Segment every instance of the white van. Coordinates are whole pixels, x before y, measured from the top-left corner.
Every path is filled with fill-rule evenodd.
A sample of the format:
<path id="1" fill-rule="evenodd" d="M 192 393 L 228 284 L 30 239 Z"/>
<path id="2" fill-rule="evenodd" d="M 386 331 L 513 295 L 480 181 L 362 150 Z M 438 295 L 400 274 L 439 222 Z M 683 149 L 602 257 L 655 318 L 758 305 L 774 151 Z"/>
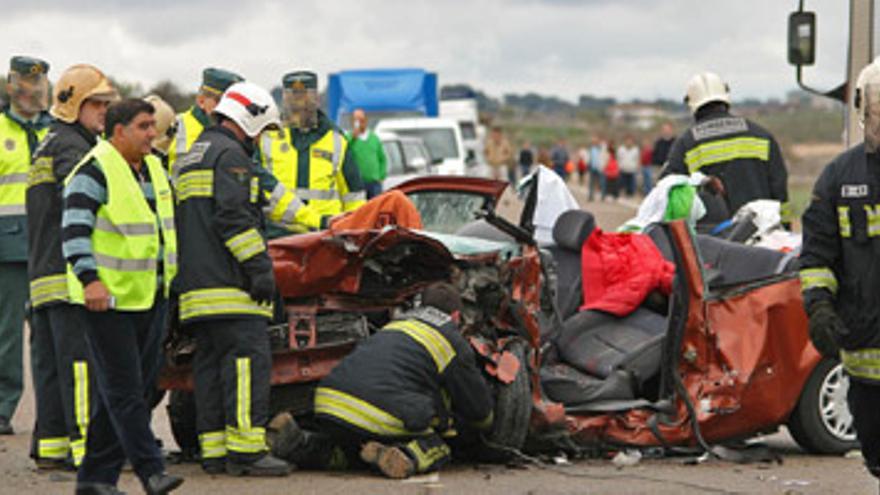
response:
<path id="1" fill-rule="evenodd" d="M 419 117 L 417 118 L 403 118 L 383 119 L 378 122 L 374 129 L 377 133 L 388 132 L 403 136 L 409 136 L 421 138 L 429 152 L 435 165 L 434 172 L 441 175 L 467 175 L 466 156 L 458 123 L 454 120 L 434 117 Z"/>
<path id="2" fill-rule="evenodd" d="M 478 100 L 471 98 L 442 100 L 439 104 L 440 117 L 452 119 L 457 121 L 461 132 L 466 155 L 466 162 L 471 166 L 484 163 L 483 144 L 485 137 L 485 126 L 479 124 Z"/>

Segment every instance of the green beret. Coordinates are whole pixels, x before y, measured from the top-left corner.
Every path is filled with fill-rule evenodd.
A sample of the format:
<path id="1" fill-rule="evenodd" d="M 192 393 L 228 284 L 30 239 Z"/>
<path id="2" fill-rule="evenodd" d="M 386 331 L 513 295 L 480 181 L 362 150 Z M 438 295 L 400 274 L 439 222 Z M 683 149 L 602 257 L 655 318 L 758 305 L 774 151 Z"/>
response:
<path id="1" fill-rule="evenodd" d="M 207 68 L 203 70 L 202 79 L 202 84 L 201 89 L 212 93 L 221 94 L 230 86 L 238 82 L 244 81 L 244 78 L 239 75 L 232 72 L 216 68 Z"/>
<path id="2" fill-rule="evenodd" d="M 285 89 L 317 89 L 318 78 L 314 72 L 308 71 L 296 71 L 283 75 L 282 84 Z"/>
<path id="3" fill-rule="evenodd" d="M 24 56 L 13 56 L 10 61 L 10 71 L 23 75 L 32 74 L 47 74 L 49 69 L 49 64 L 45 61 L 35 58 Z"/>

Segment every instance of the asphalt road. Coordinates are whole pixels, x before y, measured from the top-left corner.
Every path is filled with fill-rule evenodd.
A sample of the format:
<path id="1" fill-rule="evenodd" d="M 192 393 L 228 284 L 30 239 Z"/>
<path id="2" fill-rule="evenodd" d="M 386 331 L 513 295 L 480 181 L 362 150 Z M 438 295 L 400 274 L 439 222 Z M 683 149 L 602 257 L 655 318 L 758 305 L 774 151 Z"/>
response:
<path id="1" fill-rule="evenodd" d="M 414 494 L 462 494 L 499 495 L 628 494 L 867 494 L 878 493 L 878 483 L 865 472 L 858 456 L 820 457 L 803 455 L 784 430 L 778 434 L 761 439 L 782 456 L 782 463 L 738 465 L 716 460 L 688 466 L 681 458 L 644 460 L 633 466 L 618 468 L 608 460 L 586 460 L 567 465 L 539 465 L 515 468 L 500 466 L 454 466 L 435 476 L 410 482 L 390 481 L 368 473 L 342 473 L 296 472 L 285 479 L 248 479 L 204 475 L 196 465 L 169 465 L 169 470 L 183 475 L 187 480 L 177 494 L 237 495 L 248 494 Z M 36 472 L 28 456 L 30 436 L 34 415 L 33 397 L 28 376 L 28 387 L 13 422 L 17 435 L 0 438 L 0 494 L 71 494 L 74 490 L 73 474 Z M 610 230 L 634 213 L 634 202 L 583 203 L 598 216 L 599 225 Z M 169 449 L 175 448 L 162 404 L 154 416 L 154 429 Z M 142 493 L 131 472 L 125 472 L 119 487 L 131 493 Z M 517 215 L 518 209 L 514 199 L 506 198 L 500 208 L 509 216 Z M 582 191 L 575 187 L 576 197 L 583 198 Z"/>

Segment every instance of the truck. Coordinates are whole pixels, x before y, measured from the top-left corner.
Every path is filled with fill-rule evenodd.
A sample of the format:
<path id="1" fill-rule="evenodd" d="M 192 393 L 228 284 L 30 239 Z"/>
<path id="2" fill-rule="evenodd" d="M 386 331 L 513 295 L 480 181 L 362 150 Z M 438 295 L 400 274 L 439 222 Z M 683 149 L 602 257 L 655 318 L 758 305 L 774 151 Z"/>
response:
<path id="1" fill-rule="evenodd" d="M 327 98 L 328 115 L 336 124 L 346 129 L 350 128 L 351 114 L 355 109 L 362 109 L 370 116 L 373 123 L 383 117 L 437 117 L 439 113 L 437 73 L 417 68 L 393 68 L 391 69 L 373 69 L 347 70 L 330 74 L 328 79 Z"/>

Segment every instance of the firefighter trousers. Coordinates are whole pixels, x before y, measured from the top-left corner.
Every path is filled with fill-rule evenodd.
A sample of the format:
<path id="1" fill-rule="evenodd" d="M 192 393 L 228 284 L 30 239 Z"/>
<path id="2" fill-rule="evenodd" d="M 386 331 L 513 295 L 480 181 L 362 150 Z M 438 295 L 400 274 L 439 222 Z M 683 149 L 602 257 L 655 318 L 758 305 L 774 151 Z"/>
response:
<path id="1" fill-rule="evenodd" d="M 866 467 L 873 476 L 880 478 L 880 414 L 880 383 L 870 383 L 856 379 L 850 378 L 850 382 L 847 399 L 849 409 L 853 417 L 853 422 L 859 442 Z"/>
<path id="2" fill-rule="evenodd" d="M 95 410 L 97 397 L 88 363 L 83 310 L 81 306 L 62 303 L 39 308 L 33 311 L 30 318 L 31 332 L 31 368 L 35 388 L 37 416 L 35 432 L 35 458 L 45 460 L 65 460 L 70 455 L 75 467 L 80 464 L 85 452 L 86 433 L 91 412 Z"/>
<path id="3" fill-rule="evenodd" d="M 83 310 L 89 356 L 100 398 L 92 415 L 88 433 L 86 455 L 76 477 L 79 484 L 102 483 L 115 486 L 126 458 L 141 482 L 145 484 L 149 477 L 164 471 L 164 461 L 151 427 L 151 412 L 146 397 L 154 389 L 161 363 L 161 347 L 167 320 L 167 303 L 157 294 L 154 306 L 148 311 L 118 311 L 94 312 Z"/>
<path id="4" fill-rule="evenodd" d="M 243 318 L 239 319 L 222 319 L 192 323 L 192 331 L 196 338 L 196 350 L 193 364 L 197 418 L 200 445 L 203 461 L 227 457 L 234 462 L 250 462 L 263 456 L 268 450 L 265 437 L 265 426 L 268 420 L 271 362 L 270 346 L 266 320 L 259 318 Z"/>

